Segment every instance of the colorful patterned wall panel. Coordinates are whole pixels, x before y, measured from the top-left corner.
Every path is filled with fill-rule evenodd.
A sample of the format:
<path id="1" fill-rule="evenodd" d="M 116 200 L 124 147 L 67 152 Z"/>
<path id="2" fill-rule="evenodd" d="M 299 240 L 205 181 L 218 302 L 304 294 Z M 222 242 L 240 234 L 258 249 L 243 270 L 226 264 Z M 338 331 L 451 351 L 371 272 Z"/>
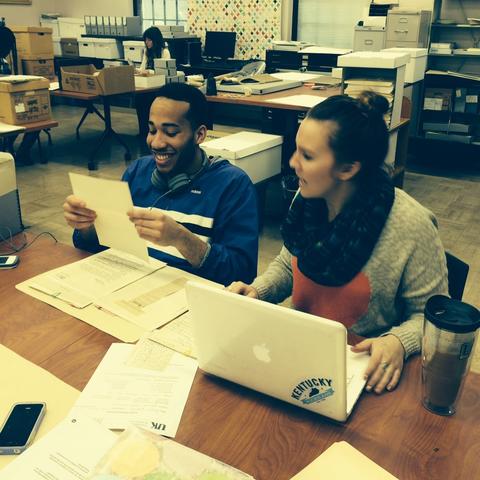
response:
<path id="1" fill-rule="evenodd" d="M 266 49 L 271 47 L 271 41 L 280 39 L 281 29 L 281 0 L 189 0 L 188 15 L 188 31 L 202 38 L 203 43 L 206 30 L 219 31 L 237 31 L 236 50 L 236 58 L 248 59 L 253 58 L 264 59 Z"/>

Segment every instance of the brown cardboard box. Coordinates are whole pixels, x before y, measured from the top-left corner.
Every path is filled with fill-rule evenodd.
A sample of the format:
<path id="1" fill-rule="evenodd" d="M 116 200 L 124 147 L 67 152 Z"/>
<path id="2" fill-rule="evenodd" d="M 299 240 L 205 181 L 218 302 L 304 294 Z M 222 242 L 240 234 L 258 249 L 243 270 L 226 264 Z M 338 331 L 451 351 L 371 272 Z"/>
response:
<path id="1" fill-rule="evenodd" d="M 110 95 L 135 91 L 134 78 L 134 67 L 130 65 L 126 66 L 117 66 L 107 67 L 101 70 L 97 70 L 93 65 L 81 65 L 79 66 L 61 67 L 62 87 L 63 90 L 101 95 Z"/>
<path id="2" fill-rule="evenodd" d="M 62 56 L 69 57 L 79 57 L 79 47 L 78 40 L 75 38 L 61 38 L 60 41 L 61 46 Z"/>
<path id="3" fill-rule="evenodd" d="M 53 56 L 45 55 L 24 55 L 21 59 L 23 73 L 27 75 L 31 75 L 42 76 L 52 81 L 55 77 L 54 64 Z"/>
<path id="4" fill-rule="evenodd" d="M 8 124 L 21 125 L 27 123 L 45 120 L 49 120 L 51 115 L 49 92 L 49 81 L 45 79 L 29 81 L 15 84 L 2 81 L 0 76 L 0 121 Z"/>
<path id="5" fill-rule="evenodd" d="M 17 52 L 19 56 L 40 54 L 53 55 L 53 50 L 52 29 L 45 27 L 13 26 L 9 27 L 15 35 Z"/>

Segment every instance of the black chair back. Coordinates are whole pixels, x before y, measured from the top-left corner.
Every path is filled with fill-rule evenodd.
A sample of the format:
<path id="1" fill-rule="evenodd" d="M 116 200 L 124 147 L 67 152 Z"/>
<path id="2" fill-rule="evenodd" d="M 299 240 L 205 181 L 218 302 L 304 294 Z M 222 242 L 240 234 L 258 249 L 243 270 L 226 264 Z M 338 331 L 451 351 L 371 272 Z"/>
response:
<path id="1" fill-rule="evenodd" d="M 469 269 L 469 265 L 464 262 L 448 252 L 446 252 L 446 259 L 448 274 L 448 287 L 451 298 L 459 300 L 462 300 L 464 290 Z"/>

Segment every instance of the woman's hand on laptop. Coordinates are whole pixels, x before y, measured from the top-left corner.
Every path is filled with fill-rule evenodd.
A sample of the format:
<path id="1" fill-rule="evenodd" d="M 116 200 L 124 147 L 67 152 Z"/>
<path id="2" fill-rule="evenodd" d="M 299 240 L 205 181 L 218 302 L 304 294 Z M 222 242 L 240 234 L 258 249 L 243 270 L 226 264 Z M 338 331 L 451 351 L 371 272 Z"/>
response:
<path id="1" fill-rule="evenodd" d="M 64 217 L 68 225 L 77 230 L 84 230 L 93 226 L 96 216 L 96 212 L 86 207 L 86 202 L 74 195 L 69 195 L 66 199 L 63 205 Z"/>
<path id="2" fill-rule="evenodd" d="M 366 390 L 370 391 L 374 390 L 378 394 L 382 393 L 385 389 L 389 391 L 393 390 L 397 385 L 400 379 L 401 373 L 403 368 L 405 351 L 401 342 L 395 335 L 390 334 L 381 337 L 364 340 L 351 348 L 353 352 L 370 352 L 371 358 L 364 375 L 367 381 Z"/>
<path id="3" fill-rule="evenodd" d="M 257 290 L 253 287 L 242 282 L 232 282 L 227 288 L 228 291 L 252 298 L 258 299 L 259 297 Z"/>

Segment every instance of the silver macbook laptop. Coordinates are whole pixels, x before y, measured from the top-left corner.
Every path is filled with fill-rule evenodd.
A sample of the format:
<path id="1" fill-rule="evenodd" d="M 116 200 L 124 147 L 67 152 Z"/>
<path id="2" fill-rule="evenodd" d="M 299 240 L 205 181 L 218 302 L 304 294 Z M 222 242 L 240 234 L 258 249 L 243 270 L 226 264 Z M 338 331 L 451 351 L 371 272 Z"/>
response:
<path id="1" fill-rule="evenodd" d="M 339 421 L 347 419 L 365 384 L 363 377 L 369 358 L 368 354 L 353 354 L 347 346 L 347 331 L 341 323 L 291 309 L 246 297 L 194 282 L 188 282 L 186 286 L 187 298 L 193 322 L 194 339 L 200 368 L 206 372 L 223 378 Z"/>

